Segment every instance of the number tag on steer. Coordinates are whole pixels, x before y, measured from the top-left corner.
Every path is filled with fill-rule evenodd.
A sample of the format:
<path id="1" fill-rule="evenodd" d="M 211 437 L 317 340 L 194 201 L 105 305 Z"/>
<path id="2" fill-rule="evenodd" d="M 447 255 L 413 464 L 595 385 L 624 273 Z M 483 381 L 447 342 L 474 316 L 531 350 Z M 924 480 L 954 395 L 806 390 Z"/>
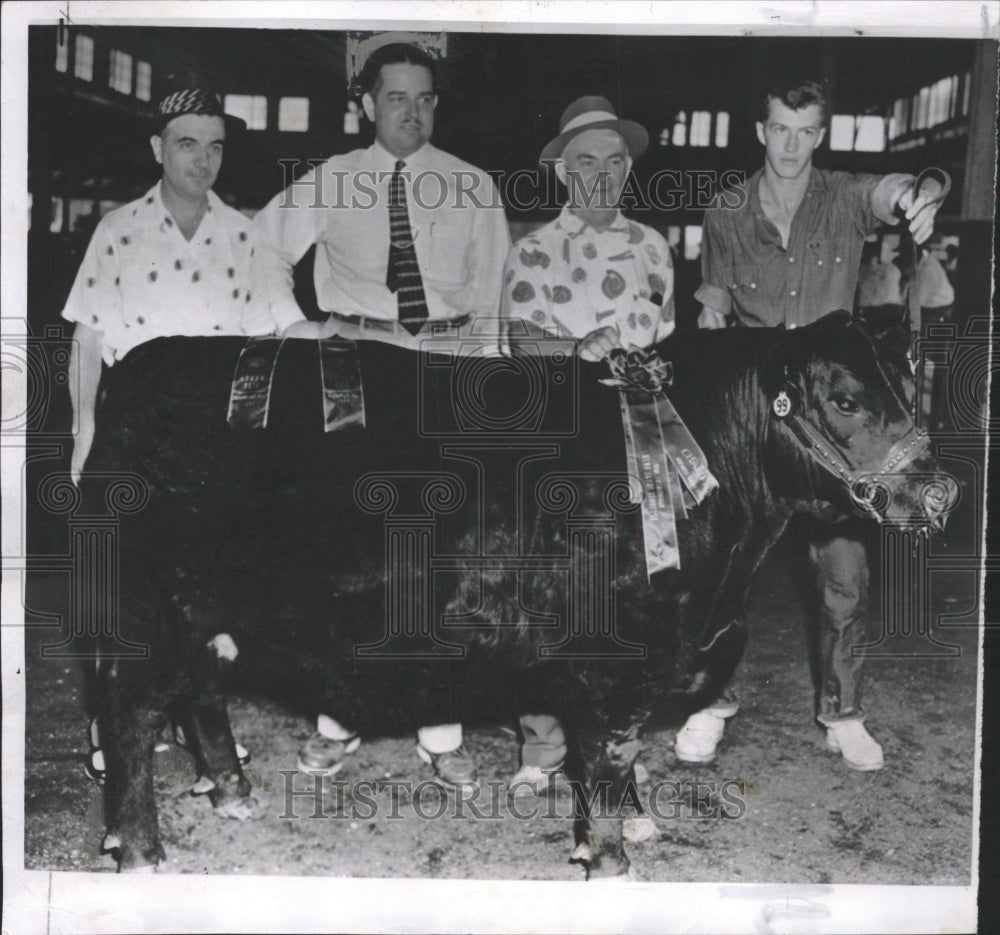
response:
<path id="1" fill-rule="evenodd" d="M 786 392 L 782 389 L 773 402 L 773 411 L 779 418 L 783 418 L 791 412 L 792 404 L 790 399 Z"/>

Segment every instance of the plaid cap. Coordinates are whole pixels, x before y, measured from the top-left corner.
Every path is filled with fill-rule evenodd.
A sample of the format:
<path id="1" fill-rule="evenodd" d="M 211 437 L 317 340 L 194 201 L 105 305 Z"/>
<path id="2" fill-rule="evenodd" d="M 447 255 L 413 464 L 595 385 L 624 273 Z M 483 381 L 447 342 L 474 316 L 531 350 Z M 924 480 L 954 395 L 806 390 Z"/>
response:
<path id="1" fill-rule="evenodd" d="M 246 124 L 244 120 L 225 113 L 221 97 L 216 93 L 201 87 L 181 87 L 169 92 L 159 101 L 153 119 L 158 133 L 162 133 L 166 126 L 175 118 L 189 114 L 212 116 L 223 118 L 228 132 L 246 130 Z"/>

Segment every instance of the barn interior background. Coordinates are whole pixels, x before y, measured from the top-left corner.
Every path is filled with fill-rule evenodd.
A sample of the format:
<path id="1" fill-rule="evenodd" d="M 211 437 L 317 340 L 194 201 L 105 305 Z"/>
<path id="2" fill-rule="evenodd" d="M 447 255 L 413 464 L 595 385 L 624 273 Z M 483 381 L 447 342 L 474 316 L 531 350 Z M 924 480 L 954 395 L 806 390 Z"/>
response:
<path id="1" fill-rule="evenodd" d="M 753 170 L 762 162 L 754 127 L 758 90 L 771 68 L 797 62 L 823 76 L 833 89 L 833 119 L 817 165 L 859 172 L 915 171 L 937 165 L 952 174 L 953 188 L 937 219 L 941 252 L 955 283 L 954 342 L 982 349 L 985 334 L 976 324 L 990 314 L 996 123 L 996 42 L 963 40 L 689 38 L 448 33 L 442 62 L 434 144 L 496 174 L 532 168 L 568 102 L 585 93 L 606 95 L 650 131 L 651 149 L 634 167 L 639 187 L 657 170 Z M 641 872 L 653 880 L 786 880 L 796 882 L 969 883 L 972 827 L 984 385 L 972 387 L 973 419 L 940 443 L 943 465 L 967 484 L 944 541 L 935 543 L 926 627 L 909 647 L 871 660 L 868 681 L 873 733 L 886 745 L 888 769 L 878 774 L 852 774 L 824 751 L 812 721 L 806 616 L 797 586 L 801 563 L 790 549 L 769 562 L 755 591 L 751 646 L 741 685 L 744 709 L 717 761 L 696 777 L 741 780 L 748 814 L 738 822 L 688 820 L 661 822 L 658 837 L 642 846 Z M 29 33 L 29 190 L 31 195 L 28 313 L 31 334 L 70 338 L 58 316 L 97 218 L 138 195 L 157 178 L 143 121 L 164 75 L 194 65 L 212 75 L 227 95 L 227 108 L 248 119 L 250 131 L 228 148 L 216 191 L 245 212 L 254 213 L 285 185 L 288 161 L 306 162 L 367 144 L 371 133 L 348 96 L 345 65 L 351 35 L 342 32 L 218 28 L 32 28 Z M 268 820 L 240 826 L 216 822 L 205 803 L 165 784 L 162 812 L 174 871 L 578 879 L 574 868 L 562 867 L 569 823 L 278 821 L 283 805 L 273 780 L 312 726 L 301 715 L 248 695 L 234 699 L 236 734 L 253 750 Z M 53 471 L 66 470 L 68 448 L 38 449 L 26 476 L 27 554 L 37 560 L 27 582 L 28 712 L 24 851 L 29 868 L 113 869 L 100 846 L 99 793 L 81 767 L 88 744 L 80 662 L 40 648 L 57 642 L 69 602 L 71 570 L 52 567 L 68 554 L 71 526 L 65 515 L 39 507 L 36 485 Z M 674 210 L 645 211 L 635 217 L 658 228 L 675 248 L 679 327 L 693 327 L 703 207 L 685 197 Z M 481 725 L 470 730 L 470 744 L 486 774 L 508 776 L 515 766 L 516 745 L 500 725 Z M 364 744 L 354 776 L 416 772 L 409 737 Z M 46 359 L 52 388 L 31 429 L 38 439 L 58 441 L 70 428 L 68 398 L 58 388 L 59 361 Z M 673 759 L 669 730 L 653 737 L 642 761 L 653 778 L 684 774 Z M 552 217 L 556 208 L 507 206 L 513 237 Z M 297 277 L 302 303 L 309 304 L 311 258 Z M 944 254 L 943 243 L 958 243 L 957 260 Z"/>

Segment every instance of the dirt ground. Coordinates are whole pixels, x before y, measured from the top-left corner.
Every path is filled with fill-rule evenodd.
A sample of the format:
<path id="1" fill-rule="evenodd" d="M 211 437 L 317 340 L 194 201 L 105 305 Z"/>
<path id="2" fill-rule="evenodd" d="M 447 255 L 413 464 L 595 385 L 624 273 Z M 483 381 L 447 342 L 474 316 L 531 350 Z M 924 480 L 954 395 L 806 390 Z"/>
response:
<path id="1" fill-rule="evenodd" d="M 638 880 L 902 884 L 969 884 L 971 863 L 978 630 L 976 575 L 957 571 L 931 575 L 931 636 L 952 647 L 951 654 L 915 634 L 875 649 L 898 654 L 869 658 L 865 698 L 869 728 L 885 749 L 886 767 L 881 772 L 855 773 L 825 749 L 823 733 L 812 719 L 813 684 L 809 664 L 807 614 L 795 576 L 802 571 L 800 551 L 787 542 L 770 557 L 754 587 L 748 651 L 737 686 L 742 708 L 730 722 L 715 762 L 704 767 L 679 764 L 672 750 L 677 725 L 648 735 L 640 761 L 648 777 L 639 787 L 641 797 L 656 791 L 655 836 L 628 849 Z M 207 797 L 191 795 L 194 770 L 184 748 L 172 747 L 157 757 L 159 813 L 168 872 L 188 873 L 541 880 L 581 880 L 581 869 L 567 862 L 574 845 L 567 790 L 552 799 L 528 799 L 517 818 L 507 809 L 501 784 L 517 767 L 518 748 L 511 725 L 467 725 L 465 743 L 479 764 L 482 793 L 471 805 L 440 798 L 414 751 L 414 738 L 367 738 L 337 778 L 343 787 L 378 779 L 409 781 L 411 793 L 369 792 L 369 802 L 329 790 L 325 796 L 289 797 L 288 792 L 312 789 L 313 778 L 293 774 L 298 746 L 314 727 L 306 717 L 262 697 L 240 694 L 230 702 L 234 733 L 254 755 L 249 769 L 259 807 L 257 817 L 243 822 L 214 817 Z M 58 628 L 34 625 L 26 631 L 27 674 L 25 856 L 27 869 L 115 871 L 114 860 L 99 850 L 103 836 L 101 788 L 85 776 L 82 766 L 88 747 L 81 661 L 42 658 L 41 646 L 58 642 Z M 975 554 L 978 531 L 973 498 L 968 497 L 931 554 L 955 557 Z M 42 574 L 29 577 L 26 601 L 34 613 L 59 613 L 67 598 L 64 578 Z M 691 796 L 698 789 L 726 789 L 734 806 L 698 806 Z"/>

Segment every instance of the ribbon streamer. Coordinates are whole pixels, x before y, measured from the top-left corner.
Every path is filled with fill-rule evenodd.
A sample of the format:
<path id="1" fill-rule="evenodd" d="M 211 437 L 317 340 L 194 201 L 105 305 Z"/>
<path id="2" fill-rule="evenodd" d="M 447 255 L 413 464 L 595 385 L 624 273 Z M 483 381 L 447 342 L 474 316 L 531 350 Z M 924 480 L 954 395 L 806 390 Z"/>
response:
<path id="1" fill-rule="evenodd" d="M 268 420 L 271 388 L 277 359 L 283 340 L 277 337 L 255 337 L 250 339 L 241 351 L 233 377 L 227 417 L 228 424 L 233 427 L 254 429 L 265 428 Z"/>
<path id="2" fill-rule="evenodd" d="M 638 502 L 641 506 L 647 579 L 660 570 L 681 568 L 676 526 L 677 517 L 687 519 L 687 509 L 700 503 L 719 486 L 709 469 L 706 457 L 665 393 L 664 388 L 672 382 L 672 367 L 654 352 L 618 350 L 609 355 L 608 360 L 613 376 L 600 382 L 619 389 L 627 457 L 632 474 L 640 480 L 642 492 Z"/>
<path id="3" fill-rule="evenodd" d="M 355 342 L 346 340 L 327 339 L 319 341 L 324 419 L 324 432 L 338 431 L 352 425 L 365 426 L 365 411 L 359 359 Z"/>

